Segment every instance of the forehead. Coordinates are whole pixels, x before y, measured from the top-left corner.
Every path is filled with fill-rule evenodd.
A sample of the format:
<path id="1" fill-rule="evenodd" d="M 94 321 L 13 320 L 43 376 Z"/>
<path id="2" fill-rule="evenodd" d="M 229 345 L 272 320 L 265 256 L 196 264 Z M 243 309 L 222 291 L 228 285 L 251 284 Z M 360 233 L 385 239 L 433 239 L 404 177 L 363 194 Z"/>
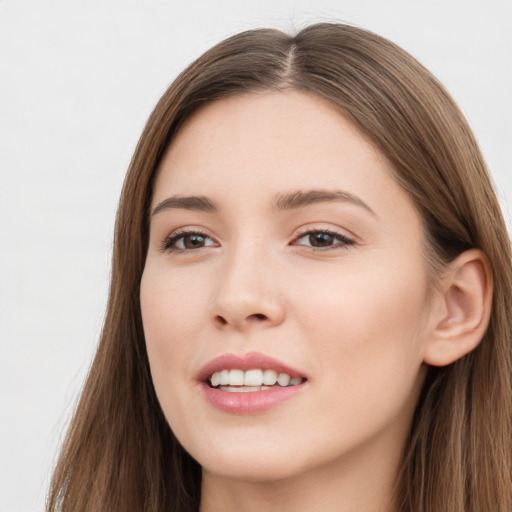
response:
<path id="1" fill-rule="evenodd" d="M 371 186 L 377 173 L 385 173 L 389 178 L 394 175 L 386 159 L 358 129 L 343 116 L 327 101 L 312 95 L 296 91 L 274 92 L 253 93 L 223 99 L 206 105 L 189 118 L 177 133 L 159 167 L 155 193 L 163 183 L 184 188 L 179 192 L 188 193 L 207 180 L 227 180 L 233 182 L 243 180 L 247 187 L 257 184 L 261 188 L 264 184 L 286 187 L 294 181 L 308 187 L 331 186 L 339 187 L 341 177 L 347 186 L 357 186 L 347 170 L 354 169 L 363 177 L 372 178 L 366 186 Z"/>

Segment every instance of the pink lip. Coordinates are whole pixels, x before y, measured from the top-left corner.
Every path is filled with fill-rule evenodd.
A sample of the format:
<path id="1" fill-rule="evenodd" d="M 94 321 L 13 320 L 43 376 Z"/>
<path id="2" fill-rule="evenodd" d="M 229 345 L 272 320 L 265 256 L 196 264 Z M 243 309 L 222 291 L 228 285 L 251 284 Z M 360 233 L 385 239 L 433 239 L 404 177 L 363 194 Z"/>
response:
<path id="1" fill-rule="evenodd" d="M 279 361 L 259 353 L 249 353 L 242 356 L 227 354 L 220 356 L 207 363 L 198 374 L 199 385 L 207 401 L 216 408 L 222 411 L 234 414 L 253 414 L 266 411 L 293 397 L 304 389 L 307 382 L 299 385 L 280 388 L 273 388 L 261 391 L 251 392 L 228 392 L 215 388 L 210 387 L 207 380 L 213 373 L 225 369 L 238 369 L 246 371 L 252 369 L 272 369 L 280 373 L 286 373 L 292 377 L 301 377 L 306 378 L 306 376 L 297 370 Z"/>

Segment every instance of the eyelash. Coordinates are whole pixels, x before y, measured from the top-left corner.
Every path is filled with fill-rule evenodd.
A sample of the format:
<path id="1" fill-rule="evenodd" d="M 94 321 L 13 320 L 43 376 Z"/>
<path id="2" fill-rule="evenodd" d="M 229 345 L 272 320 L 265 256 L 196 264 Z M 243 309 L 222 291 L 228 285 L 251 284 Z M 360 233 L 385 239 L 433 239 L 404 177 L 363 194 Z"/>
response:
<path id="1" fill-rule="evenodd" d="M 191 248 L 182 248 L 176 247 L 176 243 L 184 239 L 188 236 L 196 236 L 201 237 L 205 239 L 211 239 L 211 237 L 205 233 L 200 231 L 195 230 L 183 231 L 172 233 L 167 237 L 164 240 L 161 248 L 163 252 L 184 252 L 196 250 Z"/>
<path id="2" fill-rule="evenodd" d="M 328 229 L 308 229 L 296 237 L 290 245 L 299 246 L 305 246 L 314 251 L 325 251 L 333 249 L 344 248 L 355 244 L 354 240 L 351 239 L 344 235 Z M 189 236 L 196 236 L 212 240 L 210 236 L 203 232 L 194 230 L 189 231 L 183 231 L 172 233 L 167 237 L 164 240 L 161 248 L 163 252 L 185 252 L 192 251 L 203 248 L 204 246 L 196 248 L 182 248 L 175 246 L 179 241 L 184 239 Z M 298 244 L 297 241 L 305 237 L 316 234 L 329 235 L 337 242 L 332 245 L 321 247 L 316 247 L 311 245 L 307 246 L 302 244 Z"/>
<path id="3" fill-rule="evenodd" d="M 308 229 L 296 237 L 292 245 L 298 246 L 302 246 L 302 244 L 298 244 L 295 242 L 305 237 L 317 234 L 325 234 L 331 236 L 337 242 L 330 246 L 320 247 L 308 246 L 311 250 L 316 251 L 325 251 L 335 249 L 344 249 L 350 246 L 355 244 L 354 240 L 340 233 L 327 229 Z"/>

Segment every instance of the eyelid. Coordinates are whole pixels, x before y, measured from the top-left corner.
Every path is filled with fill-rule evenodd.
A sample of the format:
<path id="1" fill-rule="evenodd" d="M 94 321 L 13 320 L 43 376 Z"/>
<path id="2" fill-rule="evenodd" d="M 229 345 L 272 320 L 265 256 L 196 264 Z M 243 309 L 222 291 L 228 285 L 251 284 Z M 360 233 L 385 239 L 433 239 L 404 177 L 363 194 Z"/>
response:
<path id="1" fill-rule="evenodd" d="M 319 225 L 305 225 L 298 229 L 289 245 L 293 246 L 306 247 L 311 250 L 322 251 L 333 249 L 345 248 L 356 244 L 356 238 L 353 234 L 348 234 L 340 228 L 326 227 Z M 167 234 L 159 244 L 161 252 L 194 252 L 207 247 L 220 246 L 219 242 L 208 231 L 201 227 L 189 226 L 185 226 L 176 229 Z M 307 235 L 315 233 L 323 233 L 331 235 L 337 240 L 332 246 L 318 247 L 298 243 L 299 240 Z M 205 246 L 194 248 L 180 248 L 175 246 L 175 243 L 189 235 L 198 235 L 214 242 Z"/>
<path id="2" fill-rule="evenodd" d="M 186 249 L 178 248 L 170 244 L 174 243 L 188 235 L 198 235 L 213 241 L 216 246 L 220 245 L 215 238 L 209 234 L 204 229 L 191 226 L 180 228 L 174 230 L 165 236 L 163 240 L 160 243 L 160 250 L 163 252 L 192 252 L 201 249 L 202 247 L 195 249 Z M 213 245 L 209 245 L 206 247 L 210 247 Z"/>
<path id="3" fill-rule="evenodd" d="M 331 249 L 342 249 L 356 244 L 356 236 L 347 234 L 343 230 L 330 227 L 314 226 L 308 225 L 299 229 L 297 233 L 294 237 L 290 245 L 302 247 L 306 247 L 309 249 L 319 251 L 325 251 Z M 310 246 L 303 244 L 298 244 L 297 241 L 309 234 L 313 234 L 316 233 L 323 233 L 328 234 L 334 237 L 338 240 L 338 243 L 331 245 L 333 246 L 319 247 Z"/>

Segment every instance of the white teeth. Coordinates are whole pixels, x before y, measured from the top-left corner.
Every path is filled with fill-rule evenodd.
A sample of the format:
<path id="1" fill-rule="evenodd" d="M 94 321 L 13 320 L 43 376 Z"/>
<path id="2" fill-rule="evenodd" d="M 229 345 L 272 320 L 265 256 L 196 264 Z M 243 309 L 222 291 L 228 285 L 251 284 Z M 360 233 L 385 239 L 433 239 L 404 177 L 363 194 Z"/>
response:
<path id="1" fill-rule="evenodd" d="M 220 377 L 220 372 L 216 372 L 212 375 L 211 379 L 211 383 L 213 387 L 215 387 L 219 385 L 221 380 Z"/>
<path id="2" fill-rule="evenodd" d="M 229 370 L 222 370 L 220 373 L 220 385 L 229 385 Z"/>
<path id="3" fill-rule="evenodd" d="M 263 389 L 268 389 L 268 388 L 257 386 L 247 386 L 237 387 L 223 386 L 220 388 L 222 391 L 233 392 L 254 392 L 259 391 Z"/>
<path id="4" fill-rule="evenodd" d="M 238 369 L 224 370 L 213 373 L 209 379 L 211 383 L 212 387 L 220 387 L 224 391 L 237 391 L 241 392 L 254 391 L 258 391 L 278 386 L 283 387 L 300 385 L 305 379 L 298 377 L 292 378 L 286 373 L 278 373 L 274 370 L 268 369 L 264 370 L 258 369 L 253 369 L 245 371 Z"/>
<path id="5" fill-rule="evenodd" d="M 249 370 L 245 372 L 244 381 L 244 386 L 261 386 L 263 383 L 263 374 L 262 370 L 258 369 L 252 369 L 254 370 Z"/>
<path id="6" fill-rule="evenodd" d="M 273 370 L 269 369 L 268 369 L 263 372 L 263 384 L 266 385 L 273 386 L 277 381 L 277 372 Z"/>
<path id="7" fill-rule="evenodd" d="M 240 386 L 244 385 L 244 371 L 237 369 L 233 369 L 229 371 L 229 384 L 232 386 Z"/>
<path id="8" fill-rule="evenodd" d="M 289 385 L 291 378 L 288 374 L 284 373 L 280 373 L 277 378 L 277 381 L 280 386 L 284 387 Z"/>

